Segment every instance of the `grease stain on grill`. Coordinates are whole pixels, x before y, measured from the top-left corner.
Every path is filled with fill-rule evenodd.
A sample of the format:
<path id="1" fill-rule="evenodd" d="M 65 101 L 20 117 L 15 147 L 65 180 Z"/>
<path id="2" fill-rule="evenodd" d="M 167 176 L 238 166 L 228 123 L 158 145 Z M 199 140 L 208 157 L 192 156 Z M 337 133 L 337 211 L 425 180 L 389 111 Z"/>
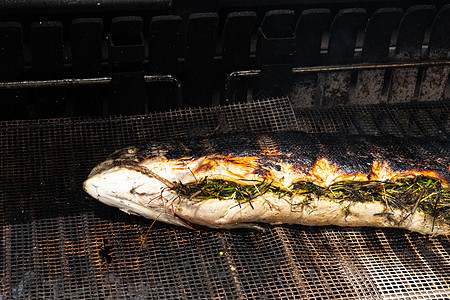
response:
<path id="1" fill-rule="evenodd" d="M 107 239 L 102 239 L 102 242 L 100 250 L 98 252 L 102 262 L 106 264 L 111 264 L 112 260 L 111 252 L 113 248 L 111 245 L 110 246 Z"/>

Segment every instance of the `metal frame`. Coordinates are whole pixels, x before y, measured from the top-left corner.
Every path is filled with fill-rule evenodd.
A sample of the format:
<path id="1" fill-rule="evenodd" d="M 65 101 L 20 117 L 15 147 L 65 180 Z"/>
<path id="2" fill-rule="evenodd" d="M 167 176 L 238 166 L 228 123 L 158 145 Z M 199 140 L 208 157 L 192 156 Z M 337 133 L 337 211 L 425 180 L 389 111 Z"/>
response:
<path id="1" fill-rule="evenodd" d="M 367 70 L 380 69 L 394 69 L 414 67 L 429 67 L 450 65 L 450 61 L 447 60 L 443 61 L 430 61 L 408 62 L 379 63 L 375 63 L 367 64 L 367 63 L 347 65 L 331 65 L 327 66 L 305 67 L 296 67 L 292 69 L 292 74 L 300 74 L 323 73 L 345 71 Z M 225 100 L 229 102 L 230 89 L 233 79 L 245 77 L 255 77 L 260 76 L 261 70 L 246 70 L 244 71 L 234 71 L 227 75 L 224 85 L 224 90 Z"/>

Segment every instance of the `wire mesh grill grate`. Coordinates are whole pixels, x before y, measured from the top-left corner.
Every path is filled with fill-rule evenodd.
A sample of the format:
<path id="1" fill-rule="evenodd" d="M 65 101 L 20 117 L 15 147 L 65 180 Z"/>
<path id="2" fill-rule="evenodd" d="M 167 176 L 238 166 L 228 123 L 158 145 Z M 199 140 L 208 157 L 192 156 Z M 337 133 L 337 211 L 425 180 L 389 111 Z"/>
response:
<path id="1" fill-rule="evenodd" d="M 287 98 L 223 107 L 202 108 L 130 117 L 112 117 L 108 119 L 62 119 L 4 122 L 0 124 L 0 163 L 2 171 L 0 186 L 0 299 L 17 298 L 52 299 L 82 298 L 105 299 L 274 299 L 419 299 L 424 297 L 438 299 L 450 298 L 450 239 L 445 236 L 433 237 L 389 229 L 281 226 L 269 227 L 263 231 L 201 229 L 194 231 L 157 223 L 149 230 L 152 221 L 127 215 L 90 198 L 81 190 L 81 184 L 93 166 L 113 151 L 125 146 L 150 140 L 240 129 L 256 132 L 296 129 L 312 132 L 341 132 L 449 137 L 450 102 L 368 106 L 327 109 L 292 110 Z"/>

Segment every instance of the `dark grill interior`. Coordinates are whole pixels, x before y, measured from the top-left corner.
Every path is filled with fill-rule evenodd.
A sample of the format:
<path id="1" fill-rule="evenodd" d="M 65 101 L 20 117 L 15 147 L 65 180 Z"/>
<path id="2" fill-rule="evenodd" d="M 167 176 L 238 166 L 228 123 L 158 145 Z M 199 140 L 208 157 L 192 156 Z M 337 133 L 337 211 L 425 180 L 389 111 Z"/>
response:
<path id="1" fill-rule="evenodd" d="M 354 105 L 389 102 L 434 101 L 448 98 L 448 60 L 450 17 L 450 7 L 437 1 L 431 5 L 421 5 L 400 1 L 388 4 L 378 1 L 364 3 L 363 8 L 358 8 L 357 3 L 327 1 L 315 7 L 302 0 L 296 5 L 287 1 L 275 5 L 268 2 L 256 5 L 250 1 L 236 1 L 234 6 L 227 0 L 214 9 L 205 5 L 181 4 L 176 0 L 170 8 L 164 1 L 147 1 L 147 5 L 136 3 L 123 4 L 123 13 L 106 4 L 94 10 L 85 2 L 80 2 L 80 7 L 67 6 L 65 10 L 55 5 L 48 8 L 51 15 L 41 15 L 32 5 L 19 16 L 15 10 L 20 1 L 12 1 L 0 14 L 0 89 L 3 106 L 0 117 L 4 120 L 49 118 L 69 116 L 86 116 L 129 115 L 187 107 L 200 107 L 276 97 L 290 96 L 294 107 Z M 345 66 L 365 63 L 367 69 L 339 70 L 335 66 Z M 395 64 L 390 67 L 380 67 L 380 64 Z M 323 67 L 312 71 L 304 68 Z"/>
<path id="2" fill-rule="evenodd" d="M 0 218 L 0 299 L 411 299 L 450 299 L 450 240 L 448 236 L 427 236 L 394 229 L 281 226 L 267 226 L 263 231 L 198 229 L 188 230 L 129 215 L 100 203 L 83 192 L 82 183 L 94 166 L 115 150 L 147 141 L 240 130 L 255 132 L 298 130 L 309 132 L 340 132 L 450 139 L 450 107 L 449 96 L 450 6 L 441 1 L 422 3 L 414 1 L 255 1 L 249 0 L 195 1 L 140 1 L 46 1 L 46 5 L 35 1 L 14 0 L 0 3 Z"/>

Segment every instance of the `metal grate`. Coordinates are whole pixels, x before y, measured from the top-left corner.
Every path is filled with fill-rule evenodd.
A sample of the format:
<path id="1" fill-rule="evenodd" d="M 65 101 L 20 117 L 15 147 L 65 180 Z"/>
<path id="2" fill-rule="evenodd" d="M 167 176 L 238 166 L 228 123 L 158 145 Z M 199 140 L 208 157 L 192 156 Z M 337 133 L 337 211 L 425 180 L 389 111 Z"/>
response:
<path id="1" fill-rule="evenodd" d="M 434 237 L 390 229 L 283 226 L 269 227 L 263 231 L 201 229 L 194 231 L 157 223 L 149 230 L 152 221 L 125 214 L 90 198 L 81 190 L 81 184 L 93 166 L 118 148 L 148 140 L 241 129 L 256 132 L 298 129 L 310 132 L 341 132 L 406 135 L 447 136 L 450 131 L 450 102 L 445 102 L 311 109 L 294 111 L 286 98 L 227 106 L 181 110 L 143 116 L 113 117 L 106 119 L 69 118 L 31 121 L 0 122 L 0 162 L 2 177 L 0 185 L 0 299 L 68 299 L 88 298 L 99 299 L 283 299 L 424 299 L 450 299 L 450 238 L 445 236 Z"/>

